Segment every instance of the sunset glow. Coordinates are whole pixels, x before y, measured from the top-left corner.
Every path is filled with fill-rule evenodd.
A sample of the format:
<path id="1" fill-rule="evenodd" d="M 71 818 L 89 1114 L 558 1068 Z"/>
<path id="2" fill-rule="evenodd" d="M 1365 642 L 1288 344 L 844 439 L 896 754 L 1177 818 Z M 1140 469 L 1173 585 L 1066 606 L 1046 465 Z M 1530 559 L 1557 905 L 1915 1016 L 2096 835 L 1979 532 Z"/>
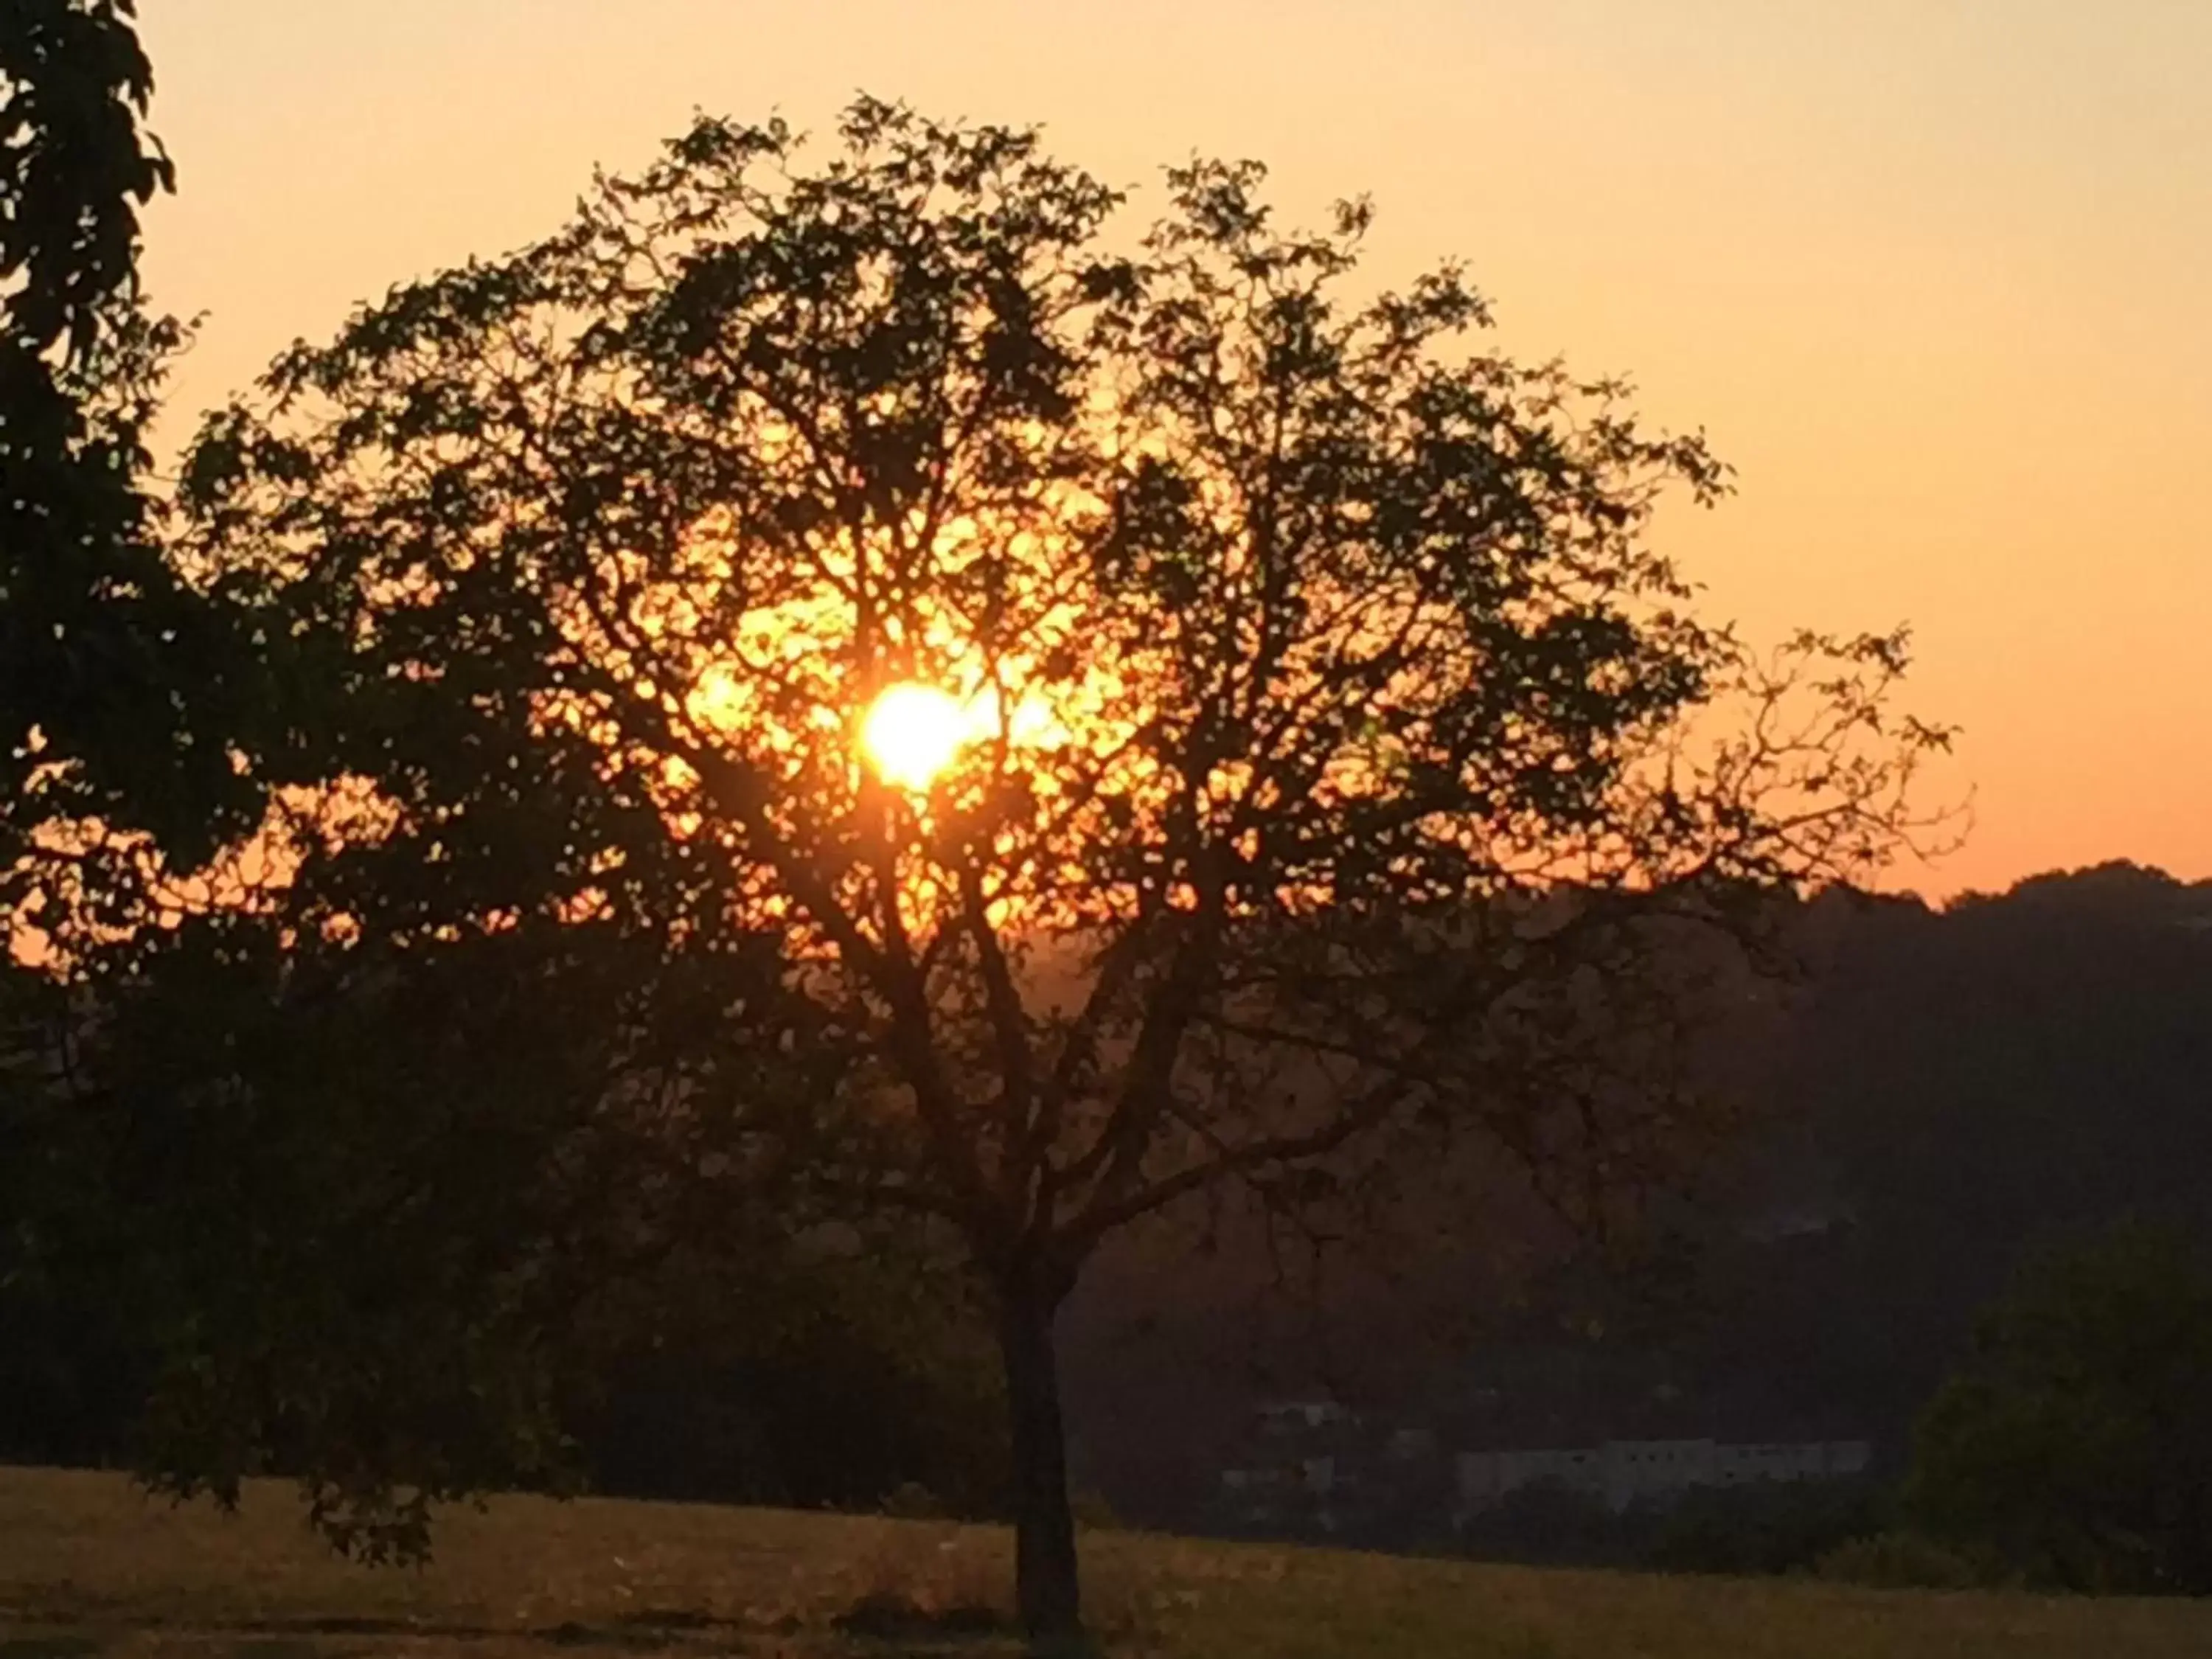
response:
<path id="1" fill-rule="evenodd" d="M 1265 157 L 1290 222 L 1313 222 L 1335 196 L 1372 190 L 1382 212 L 1370 252 L 1376 282 L 1400 283 L 1455 252 L 1496 304 L 1504 349 L 1633 375 L 1656 422 L 1709 431 L 1742 489 L 1720 513 L 1668 509 L 1655 532 L 1727 616 L 1761 638 L 1808 621 L 1846 629 L 1914 623 L 1916 707 L 1966 728 L 1950 786 L 1973 786 L 1977 827 L 1962 855 L 1899 878 L 1941 892 L 2124 854 L 2189 875 L 2212 874 L 2212 769 L 2188 763 L 2212 718 L 2212 678 L 2193 671 L 2212 606 L 2212 496 L 2191 486 L 2212 427 L 2212 334 L 2201 318 L 2212 252 L 2212 125 L 2201 89 L 2212 15 L 2203 3 L 1771 6 L 1743 0 L 1682 9 L 1604 0 L 1536 7 L 1278 5 L 1215 7 L 1012 8 L 998 0 L 760 9 L 672 1 L 483 0 L 461 7 L 210 3 L 140 9 L 159 83 L 151 124 L 180 165 L 180 191 L 149 207 L 145 283 L 164 310 L 209 318 L 169 384 L 171 442 L 296 337 L 322 337 L 356 301 L 403 279 L 540 234 L 568 210 L 592 165 L 641 162 L 696 106 L 748 118 L 780 108 L 827 139 L 841 102 L 862 86 L 929 110 L 1048 125 L 1050 149 L 1135 190 L 1139 216 L 1161 206 L 1156 164 L 1189 154 Z M 1492 159 L 1556 125 L 1543 168 L 1500 167 Z M 726 729 L 767 718 L 748 698 L 731 699 Z M 781 639 L 731 642 L 755 662 L 781 654 Z"/>
<path id="2" fill-rule="evenodd" d="M 980 1638 L 1008 1653 L 1223 1650 L 1462 1650 L 1494 1625 L 1488 1563 L 1611 1580 L 1593 1613 L 1528 1636 L 1617 1654 L 1638 1597 L 1668 1658 L 1753 1646 L 1879 1588 L 1887 1646 L 2036 1644 L 2039 1659 L 2212 1659 L 2212 2 L 1628 0 L 714 5 L 703 0 L 0 0 L 0 1532 L 67 1529 L 25 1582 L 58 1643 L 246 1626 L 209 1600 L 255 1563 L 143 1578 L 144 1531 L 88 1480 L 204 1510 L 282 1462 L 308 1540 L 343 1573 L 465 1549 L 577 1557 L 598 1585 L 472 1584 L 459 1626 L 373 1620 L 395 1596 L 303 1565 L 284 1621 L 302 1630 L 684 1643 L 772 1620 L 779 1652 Z M 498 1498 L 554 1476 L 630 1500 L 594 1537 Z M 1156 1541 L 1097 1536 L 1101 1493 Z M 887 1494 L 862 1533 L 810 1520 Z"/>
<path id="3" fill-rule="evenodd" d="M 945 692 L 931 686 L 904 682 L 890 687 L 876 699 L 861 725 L 861 745 L 871 765 L 885 781 L 917 793 L 927 791 L 975 733 L 974 711 Z"/>

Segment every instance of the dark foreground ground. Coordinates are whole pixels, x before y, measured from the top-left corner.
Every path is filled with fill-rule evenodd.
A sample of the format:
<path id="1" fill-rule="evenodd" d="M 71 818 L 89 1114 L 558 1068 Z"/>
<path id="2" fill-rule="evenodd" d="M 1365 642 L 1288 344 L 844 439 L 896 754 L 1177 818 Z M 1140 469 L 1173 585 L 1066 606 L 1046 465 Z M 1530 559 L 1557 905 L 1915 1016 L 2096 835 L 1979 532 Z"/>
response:
<path id="1" fill-rule="evenodd" d="M 620 1656 L 1005 1654 L 1018 1647 L 979 1612 L 1003 1606 L 1009 1544 L 995 1528 L 705 1507 L 510 1498 L 450 1518 L 429 1568 L 369 1571 L 334 1560 L 304 1533 L 289 1489 L 255 1489 L 237 1519 L 145 1502 L 118 1476 L 0 1469 L 0 1659 L 620 1659 Z M 1392 1656 L 1392 1659 L 2201 1659 L 2212 1654 L 2212 1603 L 2066 1601 L 2011 1595 L 1861 1591 L 1816 1584 L 1525 1570 L 1101 1533 L 1085 1540 L 1091 1608 L 1109 1655 L 1236 1656 Z"/>

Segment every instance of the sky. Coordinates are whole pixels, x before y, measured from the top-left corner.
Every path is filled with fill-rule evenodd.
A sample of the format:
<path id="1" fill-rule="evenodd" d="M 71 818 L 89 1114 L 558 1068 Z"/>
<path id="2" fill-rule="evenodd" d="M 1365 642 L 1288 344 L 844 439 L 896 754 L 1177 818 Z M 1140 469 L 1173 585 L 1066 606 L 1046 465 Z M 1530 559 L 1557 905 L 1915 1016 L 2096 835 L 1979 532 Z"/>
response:
<path id="1" fill-rule="evenodd" d="M 216 403 L 295 337 L 326 336 L 354 304 L 444 264 L 510 248 L 557 225 L 598 163 L 633 167 L 699 109 L 826 131 L 856 91 L 908 101 L 932 115 L 1043 125 L 1056 153 L 1157 201 L 1159 168 L 1198 154 L 1267 161 L 1284 211 L 1312 221 L 1336 198 L 1370 193 L 1380 210 L 1369 264 L 1387 282 L 1456 257 L 1493 303 L 1506 349 L 1633 379 L 1655 422 L 1704 430 L 1739 473 L 1737 496 L 1708 514 L 1683 501 L 1661 514 L 1654 536 L 1706 590 L 1705 609 L 1766 638 L 1804 624 L 1849 633 L 1911 623 L 1917 652 L 1908 706 L 1964 730 L 1938 793 L 1972 799 L 1973 830 L 1961 851 L 1895 878 L 1932 896 L 2118 857 L 2212 878 L 2212 0 L 1233 0 L 752 3 L 748 0 L 143 0 L 143 33 L 158 77 L 153 124 L 179 165 L 179 194 L 151 210 L 144 271 L 159 305 L 206 321 L 173 387 L 180 410 Z"/>

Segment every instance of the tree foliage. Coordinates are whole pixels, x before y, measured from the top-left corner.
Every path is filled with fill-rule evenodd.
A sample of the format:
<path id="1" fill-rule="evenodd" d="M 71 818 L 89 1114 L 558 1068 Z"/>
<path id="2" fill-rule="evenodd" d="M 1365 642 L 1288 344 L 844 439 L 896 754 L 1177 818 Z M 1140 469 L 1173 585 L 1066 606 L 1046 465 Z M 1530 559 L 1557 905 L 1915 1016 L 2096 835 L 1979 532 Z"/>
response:
<path id="1" fill-rule="evenodd" d="M 373 986 L 518 974 L 565 1010 L 561 1041 L 623 1058 L 550 1090 L 483 1084 L 534 1126 L 473 1164 L 507 1172 L 653 1097 L 671 1194 L 708 1168 L 830 1213 L 909 1211 L 951 1227 L 995 1299 L 1012 1406 L 1024 1612 L 1039 1630 L 1076 1619 L 1051 1322 L 1086 1257 L 1121 1224 L 1236 1179 L 1289 1208 L 1352 1202 L 1370 1148 L 1415 1132 L 1484 1140 L 1584 1225 L 1693 1164 L 1708 1129 L 1666 1066 L 1680 988 L 1640 970 L 1662 934 L 1744 926 L 1765 894 L 1863 872 L 1906 834 L 1914 761 L 1943 734 L 1889 711 L 1903 638 L 1802 636 L 1765 655 L 1691 613 L 1694 593 L 1645 535 L 1668 488 L 1711 501 L 1727 477 L 1700 440 L 1647 432 L 1620 386 L 1483 349 L 1487 307 L 1455 266 L 1365 297 L 1355 276 L 1368 207 L 1347 203 L 1318 234 L 1279 229 L 1251 163 L 1172 168 L 1159 218 L 1132 230 L 1121 194 L 1045 154 L 1033 132 L 945 125 L 864 99 L 818 166 L 785 127 L 702 120 L 635 178 L 601 178 L 566 228 L 514 255 L 410 283 L 275 362 L 256 394 L 210 419 L 187 461 L 177 567 L 248 608 L 276 696 L 240 760 L 281 803 L 239 864 L 276 872 L 172 947 L 264 962 L 277 1007 Z M 969 742 L 927 787 L 898 787 L 859 758 L 858 724 L 879 693 L 906 682 L 940 688 L 972 711 Z M 260 1086 L 227 1061 L 204 1073 L 243 1102 Z"/>
<path id="2" fill-rule="evenodd" d="M 173 182 L 168 158 L 141 127 L 154 81 L 136 36 L 131 0 L 20 0 L 0 20 L 0 902 L 13 910 L 53 882 L 29 854 L 58 855 L 42 828 L 84 820 L 155 830 L 191 863 L 251 821 L 253 795 L 228 766 L 224 741 L 249 705 L 234 679 L 251 661 L 226 647 L 204 596 L 192 592 L 155 546 L 144 441 L 166 362 L 185 337 L 179 325 L 146 312 L 137 276 L 140 207 Z"/>
<path id="3" fill-rule="evenodd" d="M 14 0 L 0 15 L 0 1292 L 7 1344 L 21 1355 L 58 1322 L 97 1325 L 99 1345 L 118 1357 L 129 1343 L 105 1301 L 89 1321 L 56 1284 L 57 1252 L 111 1261 L 89 1124 L 70 1109 L 82 1010 L 50 969 L 18 958 L 47 952 L 45 921 L 94 929 L 135 908 L 153 830 L 188 866 L 252 823 L 255 808 L 223 740 L 238 724 L 224 685 L 252 659 L 226 647 L 208 607 L 156 548 L 159 514 L 145 488 L 145 438 L 165 360 L 183 338 L 178 325 L 147 313 L 137 276 L 140 207 L 172 184 L 169 161 L 141 125 L 154 85 L 128 0 Z M 126 1364 L 86 1391 L 130 1387 Z"/>
<path id="4" fill-rule="evenodd" d="M 2037 1263 L 1987 1318 L 1971 1360 L 1946 1383 L 1923 1416 L 1907 1500 L 1914 1516 L 1939 1537 L 1995 1554 L 2031 1583 L 2079 1590 L 2201 1594 L 2212 1589 L 2212 1274 L 2179 1235 L 2144 1227 L 2127 1227 Z"/>

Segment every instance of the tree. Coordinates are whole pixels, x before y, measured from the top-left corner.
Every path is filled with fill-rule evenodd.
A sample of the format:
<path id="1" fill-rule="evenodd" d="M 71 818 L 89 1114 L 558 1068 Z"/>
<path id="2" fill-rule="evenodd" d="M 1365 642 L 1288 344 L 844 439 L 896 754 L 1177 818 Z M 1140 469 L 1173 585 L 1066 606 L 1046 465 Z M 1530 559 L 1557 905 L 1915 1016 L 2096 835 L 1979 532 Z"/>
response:
<path id="1" fill-rule="evenodd" d="M 1972 1355 L 1939 1390 L 1919 1425 L 1906 1502 L 1912 1516 L 1938 1538 L 1996 1556 L 2033 1583 L 2080 1590 L 2202 1594 L 2212 1589 L 2212 1276 L 2181 1236 L 2150 1227 L 2127 1226 L 2034 1263 L 1985 1320 Z"/>
<path id="2" fill-rule="evenodd" d="M 168 159 L 141 125 L 154 87 L 129 0 L 13 0 L 0 15 L 0 1297 L 9 1358 L 58 1358 L 58 1336 L 101 1352 L 100 1376 L 33 1381 L 28 1404 L 54 1408 L 44 1443 L 85 1445 L 128 1384 L 127 1339 L 106 1304 L 71 1307 L 52 1279 L 63 1238 L 102 1256 L 96 1159 L 88 1157 L 87 1124 L 70 1113 L 64 1088 L 82 1014 L 51 957 L 52 926 L 103 927 L 133 908 L 156 836 L 188 867 L 251 826 L 258 811 L 253 783 L 234 768 L 228 735 L 242 732 L 249 698 L 234 697 L 225 674 L 252 668 L 252 655 L 228 647 L 216 611 L 158 551 L 159 505 L 147 492 L 144 433 L 179 325 L 149 313 L 138 285 L 139 208 L 173 182 Z"/>
<path id="3" fill-rule="evenodd" d="M 37 866 L 58 854 L 43 828 L 87 820 L 155 830 L 192 862 L 252 822 L 255 792 L 231 769 L 221 735 L 237 730 L 252 701 L 225 681 L 252 658 L 225 648 L 207 599 L 182 582 L 155 547 L 143 440 L 167 361 L 185 337 L 179 324 L 146 313 L 137 280 L 138 208 L 174 182 L 169 160 L 140 125 L 153 89 L 152 72 L 135 35 L 133 0 L 20 0 L 0 21 L 0 905 L 31 908 L 52 878 Z"/>
<path id="4" fill-rule="evenodd" d="M 569 1408 L 582 1465 L 594 1489 L 630 1497 L 872 1508 L 900 1497 L 969 1517 L 991 1515 L 1005 1486 L 1004 1404 L 999 1395 L 990 1328 L 943 1257 L 907 1228 L 866 1253 L 798 1248 L 763 1237 L 740 1259 L 681 1254 L 608 1304 L 599 1329 L 568 1334 L 586 1343 L 585 1391 Z"/>
<path id="5" fill-rule="evenodd" d="M 687 1146 L 785 1182 L 824 1213 L 912 1211 L 952 1230 L 993 1298 L 1011 1409 L 1021 1613 L 1040 1637 L 1079 1626 L 1053 1324 L 1085 1261 L 1125 1224 L 1237 1180 L 1288 1210 L 1353 1206 L 1394 1135 L 1456 1133 L 1504 1148 L 1562 1210 L 1606 1225 L 1626 1194 L 1692 1161 L 1710 1128 L 1658 1070 L 1678 988 L 1633 971 L 1661 932 L 1746 926 L 1768 892 L 1863 871 L 1898 843 L 1915 758 L 1944 734 L 1887 712 L 1903 639 L 1802 637 L 1765 656 L 1687 614 L 1692 592 L 1642 534 L 1666 486 L 1711 501 L 1726 477 L 1699 439 L 1648 434 L 1625 409 L 1626 388 L 1478 349 L 1487 309 L 1455 266 L 1364 301 L 1350 298 L 1368 207 L 1346 203 L 1321 234 L 1278 232 L 1251 163 L 1170 170 L 1165 213 L 1141 238 L 1121 234 L 1121 195 L 1043 153 L 1034 132 L 946 125 L 866 99 L 843 118 L 839 155 L 809 171 L 789 131 L 702 119 L 639 177 L 600 179 L 568 226 L 515 255 L 410 283 L 275 362 L 255 395 L 210 417 L 187 461 L 179 564 L 244 598 L 270 652 L 283 730 L 252 764 L 295 784 L 256 854 L 289 873 L 255 901 L 289 985 L 343 986 L 527 938 L 550 958 L 620 944 L 650 985 L 688 986 L 680 1021 L 649 992 L 622 1000 Z M 823 1072 L 804 1089 L 763 1075 L 761 1056 L 810 1056 Z"/>

